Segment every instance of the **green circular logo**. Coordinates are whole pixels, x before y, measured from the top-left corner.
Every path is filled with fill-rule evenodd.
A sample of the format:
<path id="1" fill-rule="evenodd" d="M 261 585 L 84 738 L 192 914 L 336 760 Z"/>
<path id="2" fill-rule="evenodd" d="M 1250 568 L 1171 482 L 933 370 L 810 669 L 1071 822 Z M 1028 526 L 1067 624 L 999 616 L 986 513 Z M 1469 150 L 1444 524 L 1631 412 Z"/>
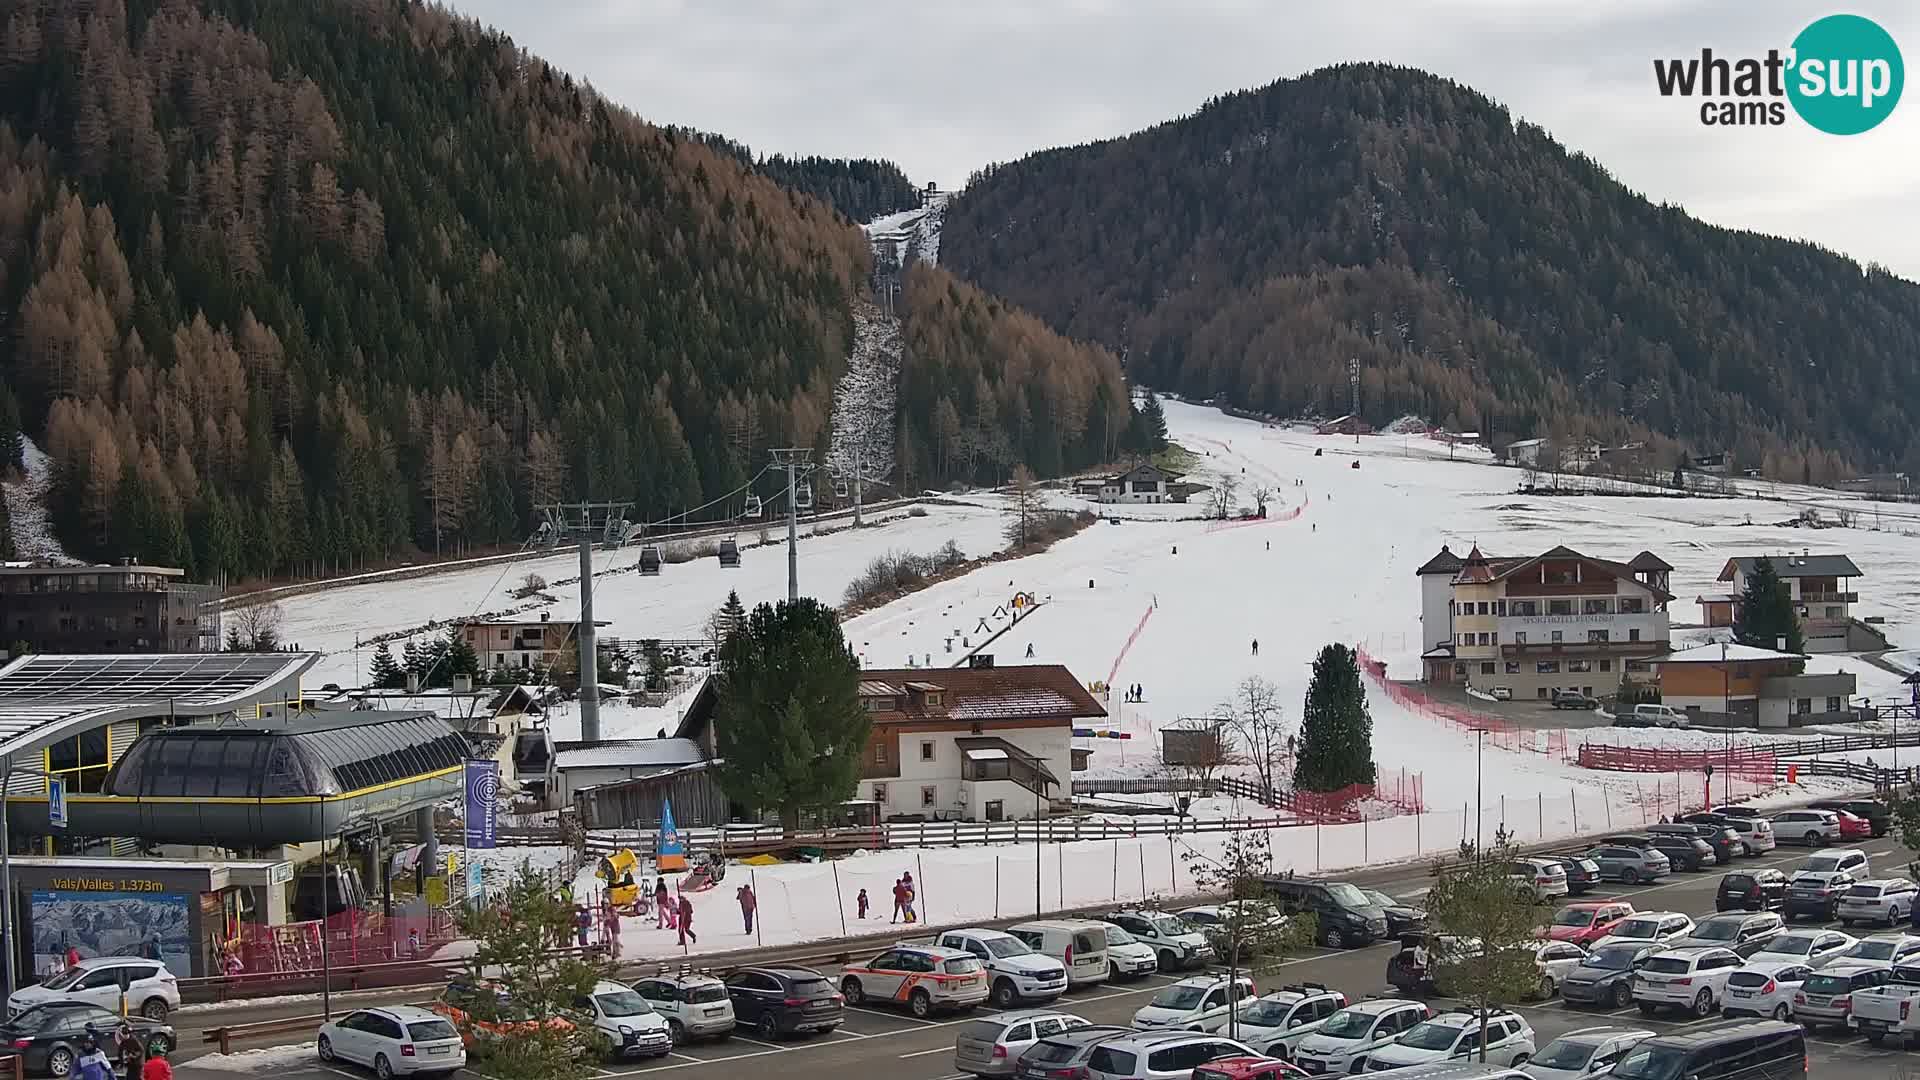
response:
<path id="1" fill-rule="evenodd" d="M 1810 125 L 1828 134 L 1851 135 L 1866 132 L 1881 123 L 1898 103 L 1904 83 L 1903 61 L 1896 42 L 1879 24 L 1858 15 L 1842 14 L 1824 17 L 1807 26 L 1792 42 L 1794 57 L 1787 92 L 1795 111 Z"/>

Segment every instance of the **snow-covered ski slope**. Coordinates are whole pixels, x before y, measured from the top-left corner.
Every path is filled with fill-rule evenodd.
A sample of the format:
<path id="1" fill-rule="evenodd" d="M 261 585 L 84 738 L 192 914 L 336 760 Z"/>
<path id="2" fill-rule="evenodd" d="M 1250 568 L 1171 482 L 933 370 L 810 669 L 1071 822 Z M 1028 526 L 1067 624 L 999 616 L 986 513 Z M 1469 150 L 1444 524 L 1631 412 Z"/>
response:
<path id="1" fill-rule="evenodd" d="M 5 499 L 17 556 L 20 560 L 40 561 L 61 565 L 72 564 L 78 561 L 68 555 L 54 534 L 47 512 L 46 497 L 54 479 L 51 459 L 30 439 L 20 436 L 23 474 L 19 480 L 0 483 L 0 497 Z"/>

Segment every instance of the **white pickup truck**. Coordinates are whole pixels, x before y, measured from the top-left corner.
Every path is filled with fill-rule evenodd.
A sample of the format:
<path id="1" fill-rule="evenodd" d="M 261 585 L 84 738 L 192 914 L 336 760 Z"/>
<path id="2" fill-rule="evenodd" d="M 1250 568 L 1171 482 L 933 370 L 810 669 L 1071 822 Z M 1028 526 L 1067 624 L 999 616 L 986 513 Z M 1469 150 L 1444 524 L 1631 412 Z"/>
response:
<path id="1" fill-rule="evenodd" d="M 1920 1032 L 1920 968 L 1920 963 L 1894 966 L 1889 982 L 1879 986 L 1854 991 L 1851 996 L 1851 1014 L 1868 1043 L 1877 1045 L 1889 1037 L 1898 1038 L 1904 1047 Z"/>

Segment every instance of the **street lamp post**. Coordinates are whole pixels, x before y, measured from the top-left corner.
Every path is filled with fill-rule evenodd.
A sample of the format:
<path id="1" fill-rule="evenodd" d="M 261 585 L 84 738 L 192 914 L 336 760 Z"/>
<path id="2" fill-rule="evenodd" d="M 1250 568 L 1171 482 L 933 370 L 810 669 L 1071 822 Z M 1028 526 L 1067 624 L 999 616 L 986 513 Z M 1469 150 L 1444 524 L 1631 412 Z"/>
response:
<path id="1" fill-rule="evenodd" d="M 1728 664 L 1728 643 L 1723 639 L 1720 643 L 1723 678 L 1723 717 L 1725 746 L 1724 779 L 1724 788 L 1728 805 L 1732 805 L 1731 782 L 1732 770 L 1731 739 L 1732 721 L 1730 709 L 1730 668 Z"/>

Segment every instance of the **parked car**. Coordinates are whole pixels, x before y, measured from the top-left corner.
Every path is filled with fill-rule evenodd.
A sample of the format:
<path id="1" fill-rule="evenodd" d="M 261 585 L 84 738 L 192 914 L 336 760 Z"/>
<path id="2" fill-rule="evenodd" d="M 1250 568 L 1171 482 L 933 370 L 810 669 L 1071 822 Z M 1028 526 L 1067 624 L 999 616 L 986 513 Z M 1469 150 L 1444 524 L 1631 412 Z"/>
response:
<path id="1" fill-rule="evenodd" d="M 700 972 L 681 971 L 661 973 L 635 981 L 631 986 L 652 1008 L 666 1019 L 673 1040 L 677 1043 L 706 1038 L 723 1039 L 730 1037 L 737 1023 L 737 1017 L 726 984 L 716 977 Z"/>
<path id="2" fill-rule="evenodd" d="M 1685 712 L 1663 704 L 1636 704 L 1631 714 L 1638 726 L 1670 728 L 1685 728 L 1690 726 L 1690 721 Z"/>
<path id="3" fill-rule="evenodd" d="M 1789 920 L 1803 916 L 1810 916 L 1824 920 L 1834 920 L 1837 916 L 1838 899 L 1855 883 L 1851 875 L 1840 871 L 1816 872 L 1800 871 L 1789 880 L 1784 913 Z"/>
<path id="4" fill-rule="evenodd" d="M 1282 913 L 1290 915 L 1310 913 L 1316 917 L 1318 938 L 1321 944 L 1331 948 L 1360 947 L 1384 938 L 1388 932 L 1388 921 L 1385 911 L 1370 900 L 1364 891 L 1347 882 L 1322 882 L 1279 875 L 1262 878 L 1263 888 Z"/>
<path id="5" fill-rule="evenodd" d="M 1860 848 L 1844 848 L 1812 854 L 1799 869 L 1805 872 L 1843 871 L 1851 875 L 1856 881 L 1871 877 L 1871 869 L 1868 854 Z"/>
<path id="6" fill-rule="evenodd" d="M 1709 812 L 1729 818 L 1763 819 L 1768 816 L 1765 811 L 1758 808 L 1736 804 L 1713 806 Z"/>
<path id="7" fill-rule="evenodd" d="M 1835 962 L 1843 960 L 1862 960 L 1883 961 L 1891 965 L 1900 965 L 1908 962 L 1920 952 L 1920 937 L 1903 933 L 1890 933 L 1874 935 L 1859 939 L 1854 945 L 1842 952 Z"/>
<path id="8" fill-rule="evenodd" d="M 1632 997 L 1643 1015 L 1651 1016 L 1663 1008 L 1684 1008 L 1696 1017 L 1707 1017 L 1717 1009 L 1725 995 L 1728 979 L 1744 962 L 1732 949 L 1714 947 L 1690 947 L 1665 950 L 1649 958 L 1636 973 Z"/>
<path id="9" fill-rule="evenodd" d="M 1568 974 L 1576 968 L 1586 957 L 1586 948 L 1571 941 L 1550 941 L 1536 943 L 1534 947 L 1539 980 L 1535 991 L 1541 1000 L 1553 997 Z"/>
<path id="10" fill-rule="evenodd" d="M 317 1053 L 323 1062 L 342 1060 L 370 1067 L 381 1080 L 397 1075 L 428 1075 L 449 1076 L 466 1065 L 466 1048 L 459 1032 L 445 1017 L 418 1006 L 396 1005 L 357 1010 L 319 1027 L 316 1041 Z"/>
<path id="11" fill-rule="evenodd" d="M 1208 938 L 1217 958 L 1228 958 L 1233 951 L 1235 917 L 1241 919 L 1239 960 L 1244 962 L 1258 952 L 1258 941 L 1266 934 L 1284 928 L 1288 918 L 1278 914 L 1273 906 L 1265 904 L 1247 905 L 1246 901 L 1231 901 L 1221 904 L 1212 904 L 1183 908 L 1173 913 L 1198 929 Z"/>
<path id="12" fill-rule="evenodd" d="M 1771 821 L 1765 818 L 1730 816 L 1721 817 L 1724 825 L 1739 834 L 1746 855 L 1760 855 L 1775 849 L 1778 843 Z"/>
<path id="13" fill-rule="evenodd" d="M 1870 822 L 1845 810 L 1833 810 L 1840 826 L 1842 840 L 1861 840 L 1873 838 L 1873 829 Z"/>
<path id="14" fill-rule="evenodd" d="M 903 944 L 882 952 L 867 962 L 844 967 L 840 990 L 847 1005 L 858 1006 L 871 1000 L 877 1003 L 904 1002 L 913 1016 L 924 1020 L 941 1009 L 961 1010 L 971 1008 L 985 1001 L 990 993 L 985 971 L 978 959 L 960 950 L 945 947 Z"/>
<path id="15" fill-rule="evenodd" d="M 95 957 L 83 959 L 39 985 L 23 987 L 7 998 L 9 1013 L 51 1001 L 77 1001 L 120 1012 L 122 1003 L 122 980 L 126 982 L 125 1005 L 128 1010 L 155 1021 L 162 1021 L 181 1004 L 176 978 L 160 961 L 127 957 Z"/>
<path id="16" fill-rule="evenodd" d="M 1598 708 L 1599 700 L 1576 689 L 1553 689 L 1550 699 L 1551 708 L 1558 709 L 1590 710 Z"/>
<path id="17" fill-rule="evenodd" d="M 1914 882 L 1905 878 L 1890 878 L 1855 882 L 1840 898 L 1835 912 L 1843 926 L 1851 927 L 1856 922 L 1883 923 L 1890 928 L 1905 924 L 1914 909 L 1917 889 Z"/>
<path id="18" fill-rule="evenodd" d="M 1614 900 L 1571 903 L 1560 909 L 1547 929 L 1547 937 L 1553 940 L 1567 941 L 1587 945 L 1605 936 L 1621 920 L 1635 913 L 1633 905 L 1625 901 Z"/>
<path id="19" fill-rule="evenodd" d="M 1803 960 L 1816 970 L 1821 969 L 1854 944 L 1857 939 L 1837 931 L 1809 929 L 1792 931 L 1778 935 L 1769 940 L 1765 948 L 1752 955 L 1752 960 Z"/>
<path id="20" fill-rule="evenodd" d="M 1168 972 L 1204 966 L 1215 957 L 1212 947 L 1203 934 L 1189 924 L 1167 913 L 1151 909 L 1125 909 L 1098 916 L 1096 920 L 1119 926 L 1138 942 L 1154 948 L 1159 971 Z"/>
<path id="21" fill-rule="evenodd" d="M 1666 855 L 1656 850 L 1621 846 L 1599 846 L 1587 852 L 1585 856 L 1598 863 L 1602 880 L 1616 880 L 1630 885 L 1655 880 L 1671 872 L 1671 863 Z"/>
<path id="22" fill-rule="evenodd" d="M 1388 938 L 1397 939 L 1411 933 L 1419 933 L 1425 929 L 1427 914 L 1425 909 L 1406 903 L 1378 890 L 1362 889 L 1363 894 L 1386 914 L 1388 925 Z"/>
<path id="23" fill-rule="evenodd" d="M 1624 846 L 1645 849 L 1653 847 L 1653 839 L 1651 834 L 1641 833 L 1626 833 L 1613 835 L 1601 838 L 1594 843 L 1601 846 Z"/>
<path id="24" fill-rule="evenodd" d="M 1567 878 L 1569 896 L 1581 896 L 1591 891 L 1601 883 L 1599 863 L 1582 854 L 1546 855 L 1545 858 L 1560 864 Z"/>
<path id="25" fill-rule="evenodd" d="M 1920 995 L 1920 964 L 1895 965 L 1886 982 L 1880 986 L 1855 992 L 1850 997 L 1851 1015 L 1869 1044 L 1878 1045 L 1889 1035 L 1895 1036 L 1898 1043 L 1903 1045 L 1911 1041 L 1920 1030 L 1920 1009 L 1912 1008 L 1914 998 Z"/>
<path id="26" fill-rule="evenodd" d="M 1494 700 L 1505 701 L 1511 701 L 1513 697 L 1512 687 L 1504 686 L 1497 686 L 1490 689 L 1490 695 Z"/>
<path id="27" fill-rule="evenodd" d="M 1726 1077 L 1741 1080 L 1788 1080 L 1807 1076 L 1807 1052 L 1805 1032 L 1795 1025 L 1768 1020 L 1736 1022 L 1686 1030 L 1649 1039 L 1635 1046 L 1610 1073 L 1613 1080 L 1665 1080 L 1682 1077 Z M 1723 1067 L 1732 1060 L 1745 1066 L 1736 1074 Z"/>
<path id="28" fill-rule="evenodd" d="M 983 1077 L 1012 1077 L 1016 1062 L 1024 1051 L 1041 1040 L 1069 1031 L 1093 1027 L 1090 1022 L 1074 1014 L 1048 1009 L 1037 1009 L 1003 1013 L 971 1021 L 961 1026 L 957 1035 L 954 1054 L 954 1067 L 956 1071 Z"/>
<path id="29" fill-rule="evenodd" d="M 1243 1002 L 1238 1009 L 1230 1032 L 1226 1011 L 1200 1019 L 1200 1029 L 1213 1033 L 1227 1033 L 1269 1057 L 1290 1060 L 1297 1045 L 1320 1027 L 1326 1019 L 1348 1006 L 1346 993 L 1318 984 L 1293 984 Z"/>
<path id="30" fill-rule="evenodd" d="M 1844 811 L 1869 822 L 1872 838 L 1884 837 L 1892 825 L 1892 814 L 1887 805 L 1873 799 L 1834 799 L 1813 801 L 1807 808 Z"/>
<path id="31" fill-rule="evenodd" d="M 1329 1017 L 1312 1033 L 1295 1045 L 1292 1060 L 1307 1073 L 1313 1075 L 1343 1075 L 1364 1071 L 1367 1055 L 1374 1049 L 1389 1044 L 1406 1031 L 1430 1017 L 1431 1010 L 1420 1002 L 1398 998 L 1370 998 L 1350 1005 Z"/>
<path id="32" fill-rule="evenodd" d="M 1436 1015 L 1412 1028 L 1392 1043 L 1377 1049 L 1367 1056 L 1367 1072 L 1378 1072 L 1441 1061 L 1464 1055 L 1470 1046 L 1476 1055 L 1480 1046 L 1481 1015 L 1470 1011 L 1450 1011 Z M 1533 1029 L 1519 1014 L 1505 1009 L 1492 1009 L 1486 1015 L 1486 1058 L 1488 1062 L 1520 1066 L 1531 1058 L 1536 1048 Z"/>
<path id="33" fill-rule="evenodd" d="M 1770 912 L 1747 913 L 1736 912 L 1708 916 L 1698 921 L 1688 936 L 1676 942 L 1676 946 L 1714 946 L 1728 948 L 1746 957 L 1761 951 L 1770 940 L 1785 930 L 1784 920 L 1778 915 Z"/>
<path id="34" fill-rule="evenodd" d="M 1600 1005 L 1620 1010 L 1631 1004 L 1633 977 L 1642 963 L 1665 946 L 1647 941 L 1624 941 L 1613 944 L 1596 944 L 1578 966 L 1568 973 L 1559 986 L 1561 999 L 1569 1005 Z"/>
<path id="35" fill-rule="evenodd" d="M 1243 975 L 1230 980 L 1223 974 L 1193 976 L 1165 986 L 1146 1004 L 1137 1009 L 1132 1019 L 1132 1026 L 1139 1030 L 1172 1029 L 1200 1031 L 1204 1019 L 1210 1019 L 1217 1015 L 1224 1018 L 1229 1005 L 1254 998 L 1256 994 L 1253 978 Z"/>
<path id="36" fill-rule="evenodd" d="M 1134 980 L 1152 974 L 1158 970 L 1158 959 L 1152 947 L 1133 938 L 1129 932 L 1114 924 L 1102 924 L 1106 930 L 1109 979 L 1115 980 Z"/>
<path id="37" fill-rule="evenodd" d="M 1841 831 L 1837 817 L 1832 811 L 1816 810 L 1791 810 L 1775 815 L 1771 820 L 1773 831 L 1782 842 L 1801 843 L 1811 846 L 1824 846 L 1841 841 Z"/>
<path id="38" fill-rule="evenodd" d="M 1193 1080 L 1292 1080 L 1308 1075 L 1284 1060 L 1268 1057 L 1217 1059 L 1193 1070 Z"/>
<path id="39" fill-rule="evenodd" d="M 130 1024 L 150 1054 L 170 1054 L 178 1044 L 173 1027 L 141 1017 L 123 1019 L 118 1013 L 84 1001 L 58 1000 L 31 1006 L 0 1024 L 0 1043 L 21 1058 L 22 1069 L 28 1074 L 64 1078 L 71 1075 L 82 1039 L 91 1033 L 111 1059 L 118 1060 L 119 1050 L 112 1037 L 122 1023 Z"/>
<path id="40" fill-rule="evenodd" d="M 1720 865 L 1728 864 L 1744 850 L 1738 834 L 1724 825 L 1696 823 L 1683 821 L 1649 826 L 1647 831 L 1651 835 L 1661 835 L 1692 836 L 1704 840 L 1712 850 L 1715 858 Z"/>
<path id="41" fill-rule="evenodd" d="M 1064 967 L 1067 986 L 1093 985 L 1104 981 L 1114 972 L 1110 954 L 1113 926 L 1106 922 L 1087 919 L 1051 919 L 1019 923 L 1008 928 L 1007 933 L 1043 958 L 1049 958 Z M 1129 952 L 1134 958 L 1132 965 L 1138 967 L 1140 950 L 1137 946 Z"/>
<path id="42" fill-rule="evenodd" d="M 1180 1031 L 1155 1031 L 1126 1034 L 1102 1041 L 1085 1066 L 1085 1080 L 1189 1080 L 1194 1070 L 1218 1059 L 1258 1057 L 1254 1051 L 1243 1043 L 1222 1036 Z"/>
<path id="43" fill-rule="evenodd" d="M 1569 1031 L 1539 1049 L 1535 1056 L 1524 1065 L 1522 1071 L 1535 1080 L 1577 1080 L 1588 1077 L 1602 1076 L 1630 1050 L 1640 1042 L 1654 1036 L 1650 1030 L 1612 1027 L 1591 1027 Z"/>
<path id="44" fill-rule="evenodd" d="M 1513 861 L 1510 865 L 1510 877 L 1517 889 L 1537 903 L 1549 902 L 1566 897 L 1569 891 L 1565 867 L 1556 860 L 1546 858 L 1524 857 Z"/>
<path id="45" fill-rule="evenodd" d="M 575 1000 L 573 1012 L 581 1022 L 591 1027 L 604 1041 L 609 1056 L 616 1060 L 631 1057 L 663 1057 L 672 1052 L 673 1042 L 668 1022 L 632 989 L 619 983 L 605 980 L 596 983 L 592 991 Z"/>
<path id="46" fill-rule="evenodd" d="M 1684 836 L 1667 833 L 1657 833 L 1650 838 L 1652 848 L 1668 856 L 1671 865 L 1682 870 L 1696 872 L 1718 863 L 1713 847 L 1698 836 Z"/>
<path id="47" fill-rule="evenodd" d="M 1784 908 L 1789 881 L 1783 871 L 1769 868 L 1733 872 L 1722 876 L 1715 897 L 1716 911 L 1749 910 L 1755 911 Z"/>
<path id="48" fill-rule="evenodd" d="M 1084 1075 L 1090 1058 L 1110 1042 L 1133 1034 L 1132 1029 L 1113 1025 L 1095 1025 L 1086 1027 L 1067 1029 L 1057 1034 L 1042 1038 L 1018 1054 L 1014 1064 L 1014 1076 L 1022 1080 L 1053 1080 L 1057 1077 Z"/>
<path id="49" fill-rule="evenodd" d="M 943 932 L 937 937 L 937 945 L 967 953 L 980 961 L 989 983 L 989 999 L 996 1008 L 1011 1009 L 1023 1001 L 1050 1001 L 1064 993 L 1068 985 L 1068 973 L 1063 961 L 1040 953 L 1020 937 L 1004 931 L 970 928 Z M 1101 980 L 1107 975 L 1106 957 L 1102 948 L 1099 956 L 1089 962 L 1096 964 Z"/>
<path id="50" fill-rule="evenodd" d="M 1852 1028 L 1852 995 L 1857 991 L 1883 985 L 1891 978 L 1891 965 L 1873 961 L 1847 961 L 1833 963 L 1812 973 L 1804 982 L 1794 1001 L 1794 1017 L 1811 1033 L 1828 1024 L 1835 1025 L 1843 1031 Z"/>
<path id="51" fill-rule="evenodd" d="M 1731 1018 L 1739 1016 L 1769 1017 L 1779 1020 L 1792 1019 L 1795 995 L 1813 970 L 1805 961 L 1787 960 L 1748 961 L 1730 976 L 1722 1006 L 1722 1015 Z"/>
<path id="52" fill-rule="evenodd" d="M 1617 925 L 1595 945 L 1610 944 L 1628 941 L 1642 941 L 1667 947 L 1691 934 L 1694 924 L 1690 917 L 1682 913 L 1667 911 L 1637 912 Z"/>
<path id="53" fill-rule="evenodd" d="M 763 1041 L 773 1042 L 783 1035 L 809 1035 L 834 1031 L 845 1019 L 844 999 L 828 978 L 812 968 L 773 964 L 735 969 L 724 980 L 737 1023 L 754 1031 Z"/>

